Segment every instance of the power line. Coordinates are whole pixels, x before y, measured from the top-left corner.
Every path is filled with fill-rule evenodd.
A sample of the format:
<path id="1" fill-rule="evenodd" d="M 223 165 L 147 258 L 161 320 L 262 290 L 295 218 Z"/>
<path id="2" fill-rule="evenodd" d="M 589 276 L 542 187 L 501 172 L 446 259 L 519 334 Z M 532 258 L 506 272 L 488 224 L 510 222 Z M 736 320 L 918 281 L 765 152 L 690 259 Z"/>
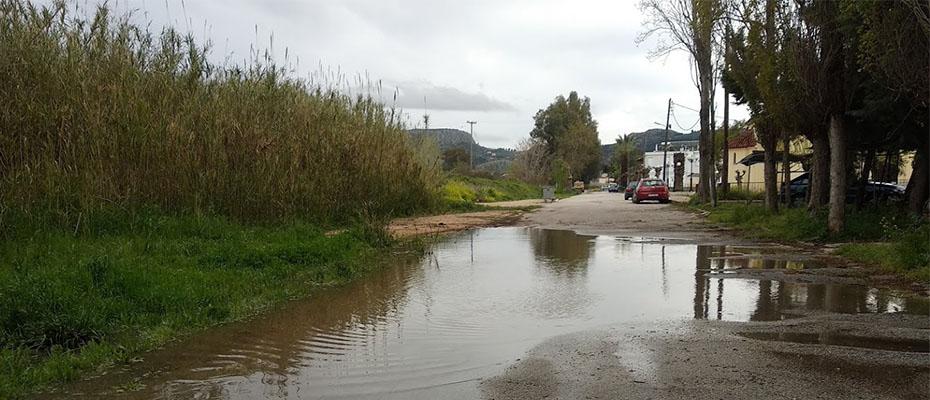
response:
<path id="1" fill-rule="evenodd" d="M 673 103 L 673 105 L 681 107 L 695 112 L 700 113 L 700 111 L 696 109 L 689 107 L 683 105 L 678 103 Z"/>
<path id="2" fill-rule="evenodd" d="M 700 114 L 700 111 L 696 109 L 677 103 L 674 103 L 674 105 L 687 110 Z M 723 117 L 715 115 L 714 121 L 721 122 L 723 121 Z M 729 120 L 732 122 L 738 121 L 738 119 L 732 118 Z"/>
<path id="3" fill-rule="evenodd" d="M 697 120 L 688 128 L 683 127 L 681 123 L 677 120 L 677 116 L 675 113 L 673 108 L 672 113 L 672 114 L 671 114 L 679 129 L 683 130 L 692 131 L 695 126 L 700 122 L 700 118 Z"/>

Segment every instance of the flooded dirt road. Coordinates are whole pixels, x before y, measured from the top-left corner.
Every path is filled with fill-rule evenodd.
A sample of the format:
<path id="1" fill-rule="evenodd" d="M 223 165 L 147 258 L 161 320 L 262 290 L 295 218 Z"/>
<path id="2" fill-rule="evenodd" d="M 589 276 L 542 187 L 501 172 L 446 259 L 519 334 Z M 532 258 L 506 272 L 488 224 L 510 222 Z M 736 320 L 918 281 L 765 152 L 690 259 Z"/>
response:
<path id="1" fill-rule="evenodd" d="M 684 240 L 702 235 L 696 227 L 693 233 L 669 232 L 670 240 L 607 231 L 608 226 L 594 226 L 599 235 L 533 227 L 486 228 L 451 234 L 432 246 L 424 257 L 399 252 L 385 256 L 387 266 L 370 276 L 343 287 L 329 289 L 249 322 L 219 327 L 145 356 L 141 361 L 76 384 L 49 398 L 176 399 L 344 399 L 727 398 L 927 398 L 930 394 L 930 307 L 926 297 L 869 286 L 853 275 L 820 280 L 818 271 L 831 267 L 785 246 L 716 241 Z M 809 279 L 774 280 L 733 273 L 750 270 L 779 271 Z M 641 216 L 672 211 L 663 205 L 630 211 Z M 605 193 L 575 201 L 623 201 Z"/>

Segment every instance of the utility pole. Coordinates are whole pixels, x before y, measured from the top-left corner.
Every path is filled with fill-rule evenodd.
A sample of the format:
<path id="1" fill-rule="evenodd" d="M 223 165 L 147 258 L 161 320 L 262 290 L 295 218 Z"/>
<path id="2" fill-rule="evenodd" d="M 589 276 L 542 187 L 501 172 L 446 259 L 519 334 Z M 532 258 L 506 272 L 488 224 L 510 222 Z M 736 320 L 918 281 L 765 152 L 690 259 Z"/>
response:
<path id="1" fill-rule="evenodd" d="M 474 168 L 474 163 L 473 150 L 475 142 L 474 135 L 474 125 L 478 122 L 476 121 L 466 121 L 470 126 L 470 132 L 471 138 L 469 147 L 470 159 L 470 169 L 473 170 Z"/>
<path id="2" fill-rule="evenodd" d="M 729 147 L 728 143 L 729 135 L 729 95 L 728 90 L 724 85 L 724 108 L 723 112 L 724 116 L 723 127 L 723 139 L 722 148 L 723 158 L 721 166 L 721 190 L 724 195 L 729 191 Z M 726 23 L 725 41 L 724 39 L 725 47 L 725 60 L 729 53 L 730 22 L 728 17 Z M 724 68 L 727 68 L 726 63 Z"/>
<path id="3" fill-rule="evenodd" d="M 668 182 L 667 177 L 668 176 L 667 172 L 667 158 L 669 138 L 670 120 L 670 115 L 672 104 L 672 99 L 670 98 L 668 102 L 667 117 L 665 127 L 665 142 L 663 158 L 663 181 Z"/>

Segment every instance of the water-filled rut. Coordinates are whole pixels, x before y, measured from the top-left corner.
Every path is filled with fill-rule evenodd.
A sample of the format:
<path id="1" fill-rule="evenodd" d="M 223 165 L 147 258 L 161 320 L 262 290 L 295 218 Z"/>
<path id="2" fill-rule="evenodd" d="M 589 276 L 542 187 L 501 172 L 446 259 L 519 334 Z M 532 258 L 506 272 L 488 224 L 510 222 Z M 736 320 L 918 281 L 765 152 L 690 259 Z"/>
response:
<path id="1" fill-rule="evenodd" d="M 705 319 L 735 321 L 763 321 L 790 318 L 800 311 L 825 311 L 841 313 L 873 313 L 896 312 L 928 313 L 926 300 L 856 284 L 828 284 L 720 277 L 728 271 L 739 269 L 800 269 L 821 267 L 813 261 L 779 255 L 780 248 L 708 246 L 605 236 L 582 236 L 572 232 L 521 228 L 492 228 L 454 234 L 436 244 L 422 257 L 386 253 L 387 267 L 346 286 L 324 290 L 252 321 L 219 327 L 146 355 L 143 361 L 69 387 L 63 396 L 145 399 L 194 398 L 246 399 L 251 398 L 309 399 L 352 398 L 479 398 L 478 380 L 499 373 L 537 343 L 557 335 L 620 323 Z"/>

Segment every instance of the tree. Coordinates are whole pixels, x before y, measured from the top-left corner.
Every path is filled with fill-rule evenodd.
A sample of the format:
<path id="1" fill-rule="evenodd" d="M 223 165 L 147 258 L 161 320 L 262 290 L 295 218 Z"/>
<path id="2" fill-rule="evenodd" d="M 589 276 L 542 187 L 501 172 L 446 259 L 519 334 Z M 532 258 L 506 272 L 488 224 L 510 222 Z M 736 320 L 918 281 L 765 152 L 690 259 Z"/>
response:
<path id="1" fill-rule="evenodd" d="M 560 95 L 546 109 L 538 111 L 534 118 L 535 125 L 530 134 L 532 138 L 540 140 L 544 144 L 550 160 L 560 159 L 566 163 L 568 171 L 574 179 L 590 180 L 596 176 L 600 168 L 601 157 L 600 142 L 598 138 L 597 123 L 592 117 L 590 109 L 590 98 L 581 98 L 576 92 L 572 91 L 567 98 Z"/>
<path id="2" fill-rule="evenodd" d="M 632 134 L 628 134 L 617 137 L 610 164 L 617 169 L 617 177 L 620 185 L 626 186 L 632 178 L 638 175 L 640 169 L 639 167 L 643 162 L 643 154 L 636 145 L 635 140 Z"/>
<path id="3" fill-rule="evenodd" d="M 671 41 L 661 41 L 653 53 L 653 57 L 666 55 L 673 51 L 686 50 L 691 56 L 693 77 L 700 96 L 700 180 L 698 196 L 701 201 L 706 203 L 712 200 L 716 183 L 714 161 L 712 115 L 714 96 L 722 56 L 718 42 L 719 24 L 722 19 L 724 8 L 721 0 L 641 0 L 640 7 L 647 17 L 645 22 L 646 30 L 638 39 L 639 43 L 654 35 L 658 35 Z"/>
<path id="4" fill-rule="evenodd" d="M 854 12 L 858 37 L 858 62 L 874 81 L 866 94 L 865 104 L 877 106 L 871 113 L 872 120 L 893 116 L 882 123 L 890 133 L 884 135 L 886 140 L 896 140 L 897 148 L 917 151 L 913 163 L 913 172 L 906 191 L 909 210 L 919 213 L 930 197 L 930 139 L 927 134 L 930 117 L 930 76 L 930 58 L 927 53 L 930 48 L 930 3 L 919 0 L 902 0 L 893 2 L 851 2 L 848 8 Z"/>
<path id="5" fill-rule="evenodd" d="M 775 155 L 779 133 L 779 127 L 776 113 L 779 109 L 778 105 L 785 101 L 781 98 L 785 93 L 780 85 L 777 52 L 779 46 L 776 28 L 776 19 L 780 9 L 778 3 L 773 0 L 767 0 L 765 4 L 754 1 L 743 4 L 738 20 L 742 22 L 742 26 L 733 34 L 728 37 L 727 68 L 724 72 L 723 83 L 739 104 L 747 104 L 752 115 L 751 121 L 755 127 L 760 143 L 764 150 L 765 207 L 771 211 L 778 211 L 776 162 Z"/>
<path id="6" fill-rule="evenodd" d="M 527 182 L 535 184 L 546 184 L 550 182 L 550 161 L 545 148 L 545 144 L 539 139 L 527 138 L 520 142 L 517 148 L 517 152 L 511 167 L 511 174 L 518 179 Z"/>
<path id="7" fill-rule="evenodd" d="M 467 169 L 470 161 L 470 155 L 465 149 L 456 147 L 445 150 L 442 154 L 443 162 L 443 168 L 446 170 L 456 169 L 463 166 Z"/>

